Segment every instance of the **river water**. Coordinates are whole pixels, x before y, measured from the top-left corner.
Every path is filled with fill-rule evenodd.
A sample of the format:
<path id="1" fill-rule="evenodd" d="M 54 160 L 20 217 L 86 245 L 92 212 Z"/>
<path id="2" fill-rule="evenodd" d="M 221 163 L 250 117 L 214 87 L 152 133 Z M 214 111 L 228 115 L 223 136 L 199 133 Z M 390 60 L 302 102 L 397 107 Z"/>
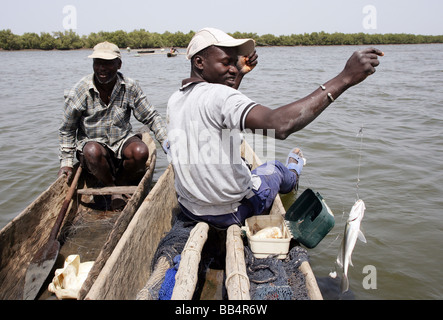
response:
<path id="1" fill-rule="evenodd" d="M 296 145 L 301 147 L 307 159 L 307 165 L 303 171 L 299 193 L 306 188 L 314 189 L 322 195 L 335 215 L 335 227 L 316 248 L 309 251 L 311 264 L 317 277 L 327 279 L 330 272 L 335 271 L 335 261 L 343 233 L 346 218 L 355 200 L 360 197 L 367 205 L 362 227 L 368 243 L 357 242 L 352 258 L 354 266 L 349 269 L 350 287 L 355 299 L 443 299 L 443 293 L 443 240 L 443 221 L 441 214 L 443 207 L 443 113 L 441 109 L 443 101 L 443 44 L 429 45 L 413 45 L 379 46 L 385 53 L 377 72 L 364 82 L 345 93 L 311 124 L 284 141 L 270 141 L 275 147 L 275 155 L 263 154 L 264 159 L 275 157 L 283 162 L 289 150 Z M 92 72 L 92 61 L 87 58 L 89 50 L 73 51 L 40 51 L 0 52 L 2 75 L 0 82 L 0 227 L 4 226 L 54 181 L 58 170 L 58 141 L 57 132 L 62 112 L 64 91 L 70 88 L 83 76 Z M 361 47 L 344 46 L 340 47 L 304 47 L 258 48 L 259 66 L 244 79 L 241 90 L 251 98 L 264 105 L 274 108 L 305 96 L 341 71 L 348 57 Z M 178 87 L 181 80 L 189 75 L 189 62 L 183 54 L 171 59 L 161 55 L 136 56 L 124 51 L 122 73 L 139 81 L 151 102 L 165 115 L 167 99 Z M 166 156 L 160 150 L 154 180 L 158 178 L 167 166 Z M 283 198 L 287 206 L 295 199 L 290 195 Z"/>

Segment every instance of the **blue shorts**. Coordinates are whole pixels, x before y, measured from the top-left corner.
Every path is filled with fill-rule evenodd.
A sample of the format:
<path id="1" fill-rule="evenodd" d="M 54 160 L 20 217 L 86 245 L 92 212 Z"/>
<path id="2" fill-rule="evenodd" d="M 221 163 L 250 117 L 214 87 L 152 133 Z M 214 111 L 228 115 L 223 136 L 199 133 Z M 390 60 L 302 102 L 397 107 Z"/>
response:
<path id="1" fill-rule="evenodd" d="M 254 195 L 248 199 L 244 198 L 241 203 L 236 212 L 227 214 L 213 216 L 213 215 L 198 216 L 193 214 L 188 210 L 184 206 L 180 205 L 182 211 L 189 219 L 201 222 L 205 222 L 217 228 L 224 229 L 228 228 L 231 224 L 243 225 L 246 218 L 256 215 L 260 215 L 267 212 L 271 207 L 278 193 L 288 193 L 297 187 L 297 175 L 279 161 L 270 161 L 252 170 L 252 174 L 259 176 L 261 180 L 261 184 L 258 190 L 253 190 Z"/>

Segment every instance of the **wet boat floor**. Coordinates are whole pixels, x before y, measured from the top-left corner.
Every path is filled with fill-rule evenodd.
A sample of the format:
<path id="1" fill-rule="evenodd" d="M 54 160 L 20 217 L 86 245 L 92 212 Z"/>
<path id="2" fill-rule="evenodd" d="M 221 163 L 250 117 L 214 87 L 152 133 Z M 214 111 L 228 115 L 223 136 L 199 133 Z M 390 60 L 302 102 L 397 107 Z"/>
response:
<path id="1" fill-rule="evenodd" d="M 102 202 L 98 207 L 92 203 L 81 206 L 74 219 L 69 225 L 64 227 L 60 236 L 61 240 L 61 247 L 56 262 L 47 279 L 38 297 L 39 300 L 56 299 L 55 295 L 47 290 L 49 284 L 51 283 L 57 269 L 63 268 L 64 262 L 67 257 L 71 255 L 79 255 L 81 263 L 89 261 L 95 261 L 100 253 L 107 240 L 109 234 L 112 230 L 117 219 L 122 211 L 98 210 L 96 209 L 102 209 Z"/>

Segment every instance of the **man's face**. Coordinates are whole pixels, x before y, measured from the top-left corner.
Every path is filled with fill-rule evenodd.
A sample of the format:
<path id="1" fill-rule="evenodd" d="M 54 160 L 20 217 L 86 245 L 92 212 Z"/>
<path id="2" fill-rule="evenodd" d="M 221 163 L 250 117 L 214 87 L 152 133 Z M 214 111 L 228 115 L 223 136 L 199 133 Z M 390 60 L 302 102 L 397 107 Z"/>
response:
<path id="1" fill-rule="evenodd" d="M 203 70 L 202 75 L 205 80 L 210 83 L 214 83 L 223 84 L 231 87 L 235 84 L 235 80 L 237 76 L 238 72 L 237 66 L 236 66 L 238 58 L 236 48 L 232 48 L 216 47 L 214 46 L 209 48 L 207 53 L 203 59 Z"/>
<path id="2" fill-rule="evenodd" d="M 118 59 L 108 60 L 95 58 L 93 61 L 93 68 L 96 80 L 101 84 L 106 84 L 110 83 L 116 78 L 117 72 L 121 66 L 121 60 L 117 58 Z"/>

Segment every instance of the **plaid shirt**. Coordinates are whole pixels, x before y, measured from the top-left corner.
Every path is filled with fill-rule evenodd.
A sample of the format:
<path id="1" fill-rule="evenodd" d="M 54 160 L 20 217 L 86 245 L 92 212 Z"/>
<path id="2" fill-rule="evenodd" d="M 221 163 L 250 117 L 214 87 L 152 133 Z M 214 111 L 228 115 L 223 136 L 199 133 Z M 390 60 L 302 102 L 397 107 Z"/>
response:
<path id="1" fill-rule="evenodd" d="M 120 158 L 119 151 L 125 140 L 134 134 L 130 123 L 131 111 L 136 119 L 149 127 L 161 146 L 166 138 L 166 130 L 163 119 L 156 109 L 150 104 L 137 82 L 118 73 L 117 81 L 112 92 L 109 105 L 105 104 L 101 99 L 93 81 L 93 74 L 84 77 L 71 89 L 65 98 L 65 105 L 62 123 L 59 129 L 59 141 L 60 145 L 59 156 L 62 167 L 66 166 L 73 167 L 75 150 L 82 150 L 84 145 L 89 141 L 95 141 L 105 145 L 115 152 L 116 156 Z"/>

